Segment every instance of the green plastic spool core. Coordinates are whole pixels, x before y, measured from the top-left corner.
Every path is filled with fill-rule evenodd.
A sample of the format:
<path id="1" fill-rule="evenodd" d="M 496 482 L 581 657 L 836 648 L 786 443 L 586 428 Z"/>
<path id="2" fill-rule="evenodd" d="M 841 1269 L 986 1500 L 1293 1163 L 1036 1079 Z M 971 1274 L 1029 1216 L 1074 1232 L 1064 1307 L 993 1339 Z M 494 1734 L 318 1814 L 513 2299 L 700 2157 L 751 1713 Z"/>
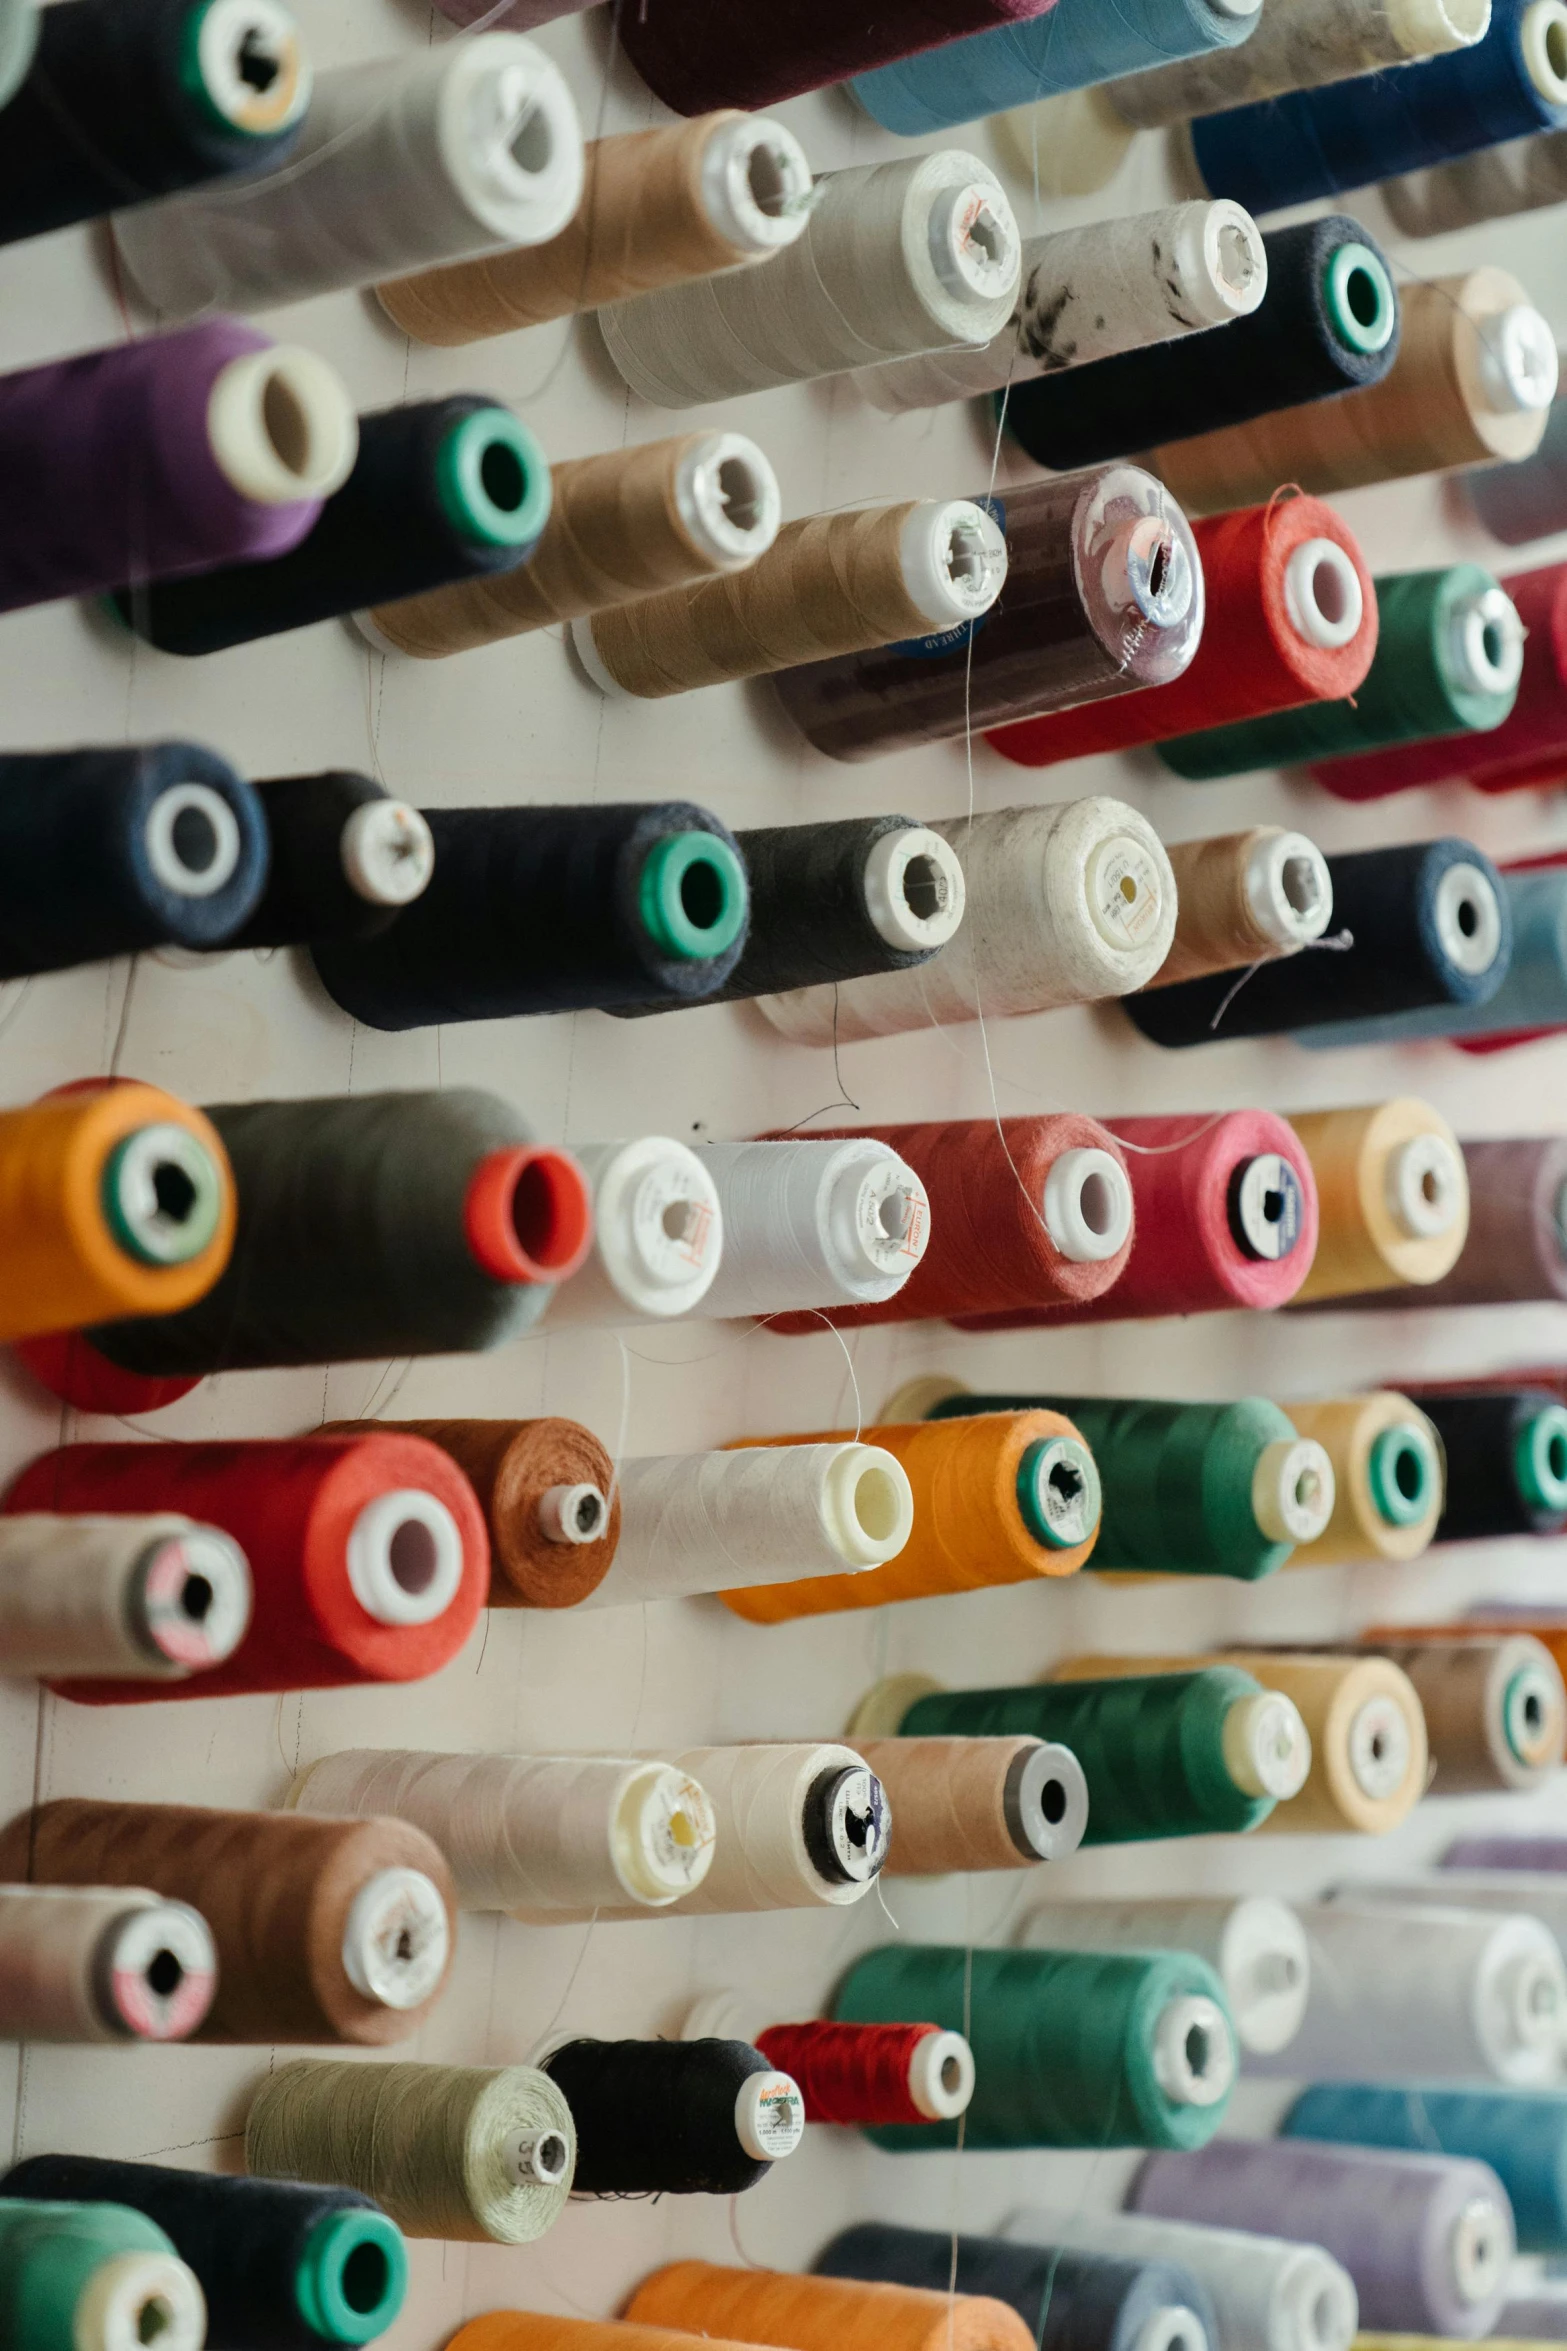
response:
<path id="1" fill-rule="evenodd" d="M 1417 1523 L 1430 1507 L 1436 1480 L 1436 1464 L 1430 1441 L 1416 1425 L 1403 1422 L 1379 1432 L 1371 1445 L 1368 1470 L 1371 1495 L 1377 1511 L 1386 1523 L 1403 1528 Z"/>
<path id="2" fill-rule="evenodd" d="M 1371 354 L 1381 351 L 1391 339 L 1398 318 L 1393 286 L 1381 258 L 1365 244 L 1350 242 L 1336 249 L 1324 272 L 1323 295 L 1333 327 L 1342 340 L 1359 353 Z"/>
<path id="3" fill-rule="evenodd" d="M 1538 1669 L 1525 1667 L 1510 1679 L 1503 1693 L 1501 1709 L 1502 1726 L 1509 1750 L 1517 1761 L 1526 1765 L 1539 1764 L 1542 1752 L 1541 1742 L 1550 1724 L 1553 1711 L 1549 1687 Z"/>
<path id="4" fill-rule="evenodd" d="M 301 72 L 290 18 L 264 1 L 247 15 L 229 0 L 206 0 L 206 5 L 192 10 L 181 28 L 178 56 L 178 84 L 211 125 L 234 137 L 272 140 L 303 116 L 312 86 L 308 70 Z M 208 42 L 214 31 L 220 42 L 234 41 L 233 64 L 239 88 L 264 100 L 283 74 L 291 75 L 296 85 L 293 101 L 282 114 L 263 106 L 261 120 L 249 121 L 219 94 L 211 76 Z"/>
<path id="5" fill-rule="evenodd" d="M 161 1267 L 189 1263 L 210 1245 L 219 1224 L 224 1194 L 218 1169 L 201 1139 L 170 1123 L 142 1128 L 123 1139 L 109 1156 L 102 1178 L 102 1203 L 107 1222 L 119 1246 L 138 1263 Z"/>
<path id="6" fill-rule="evenodd" d="M 385 2331 L 397 2317 L 405 2300 L 408 2272 L 406 2248 L 400 2230 L 383 2211 L 363 2206 L 344 2208 L 324 2216 L 309 2232 L 295 2279 L 295 2300 L 306 2325 L 329 2342 L 363 2344 Z"/>
<path id="7" fill-rule="evenodd" d="M 1547 1513 L 1567 1512 L 1567 1408 L 1555 1403 L 1543 1406 L 1528 1419 L 1515 1440 L 1514 1461 L 1521 1491 L 1530 1508 Z"/>
<path id="8" fill-rule="evenodd" d="M 668 834 L 654 844 L 643 864 L 640 883 L 640 909 L 645 926 L 657 950 L 688 962 L 708 959 L 724 953 L 738 937 L 745 921 L 748 895 L 743 866 L 736 852 L 720 837 L 702 830 Z"/>
<path id="9" fill-rule="evenodd" d="M 1035 1441 L 1027 1448 L 1017 1469 L 1016 1486 L 1019 1507 L 1027 1529 L 1036 1541 L 1054 1550 L 1073 1548 L 1088 1540 L 1098 1524 L 1101 1510 L 1101 1485 L 1097 1466 L 1087 1446 L 1071 1438 L 1057 1437 Z"/>
<path id="10" fill-rule="evenodd" d="M 507 409 L 497 405 L 469 412 L 446 432 L 437 454 L 436 485 L 441 507 L 450 522 L 469 539 L 484 546 L 519 547 L 534 544 L 542 533 L 551 511 L 552 485 L 549 464 L 536 437 Z"/>

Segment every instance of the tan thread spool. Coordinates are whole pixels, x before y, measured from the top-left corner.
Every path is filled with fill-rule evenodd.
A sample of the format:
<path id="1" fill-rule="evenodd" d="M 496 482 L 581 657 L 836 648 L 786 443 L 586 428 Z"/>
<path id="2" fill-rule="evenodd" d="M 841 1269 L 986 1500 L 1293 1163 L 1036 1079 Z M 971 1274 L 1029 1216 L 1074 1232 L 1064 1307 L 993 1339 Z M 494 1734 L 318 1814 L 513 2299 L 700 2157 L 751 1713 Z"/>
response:
<path id="1" fill-rule="evenodd" d="M 1326 929 L 1332 906 L 1331 883 L 1322 854 L 1300 834 L 1265 825 L 1240 833 L 1166 846 L 1176 884 L 1176 928 L 1169 955 L 1147 987 L 1158 988 L 1218 972 L 1240 969 L 1291 954 Z"/>
<path id="2" fill-rule="evenodd" d="M 1468 1186 L 1461 1149 L 1447 1122 L 1432 1107 L 1414 1098 L 1405 1097 L 1366 1107 L 1296 1115 L 1289 1120 L 1310 1159 L 1319 1199 L 1320 1223 L 1316 1255 L 1294 1304 L 1433 1283 L 1449 1272 L 1463 1250 L 1469 1219 Z M 1432 1232 L 1410 1231 L 1406 1216 L 1420 1214 L 1420 1200 L 1429 1192 L 1430 1222 L 1444 1201 L 1452 1213 L 1444 1229 Z"/>
<path id="3" fill-rule="evenodd" d="M 367 617 L 372 639 L 413 658 L 436 659 L 557 624 L 747 565 L 774 542 L 782 509 L 775 475 L 759 447 L 741 435 L 711 432 L 677 437 L 553 466 L 553 508 L 532 557 L 511 571 L 458 583 L 375 609 Z"/>
<path id="4" fill-rule="evenodd" d="M 1528 1635 L 1404 1643 L 1388 1633 L 1362 1643 L 1401 1669 L 1415 1688 L 1425 1715 L 1433 1764 L 1432 1793 L 1443 1795 L 1529 1789 L 1560 1765 L 1567 1750 L 1567 1689 L 1554 1658 L 1544 1644 Z"/>
<path id="5" fill-rule="evenodd" d="M 685 2330 L 613 2320 L 588 2320 L 535 2311 L 499 2310 L 468 2321 L 450 2340 L 446 2351 L 692 2351 L 692 2336 Z M 742 2351 L 742 2347 L 708 2336 L 705 2340 L 705 2351 Z"/>
<path id="6" fill-rule="evenodd" d="M 1426 1551 L 1434 1536 L 1442 1505 L 1441 1444 L 1429 1420 L 1410 1399 L 1389 1390 L 1283 1406 L 1301 1437 L 1315 1440 L 1327 1450 L 1335 1475 L 1335 1505 L 1326 1529 L 1314 1542 L 1297 1547 L 1286 1564 L 1293 1567 L 1339 1565 L 1373 1559 L 1409 1561 Z M 1437 1465 L 1429 1503 L 1418 1519 L 1404 1526 L 1391 1522 L 1375 1504 L 1371 1461 L 1378 1438 L 1408 1427 L 1419 1431 L 1431 1446 Z"/>
<path id="7" fill-rule="evenodd" d="M 451 1964 L 455 1895 L 446 1861 L 428 1836 L 398 1821 L 313 1820 L 297 1815 L 212 1810 L 185 1805 L 56 1800 L 12 1820 L 0 1835 L 0 1880 L 91 1886 L 151 1887 L 198 1910 L 212 1929 L 220 1975 L 212 2008 L 196 2037 L 206 2041 L 254 2043 L 344 2041 L 378 2046 L 415 2033 L 438 1996 Z M 445 1912 L 444 1928 L 425 1945 L 425 1958 L 441 1962 L 434 1981 L 416 2005 L 393 2007 L 354 1984 L 345 1963 L 345 1943 L 355 1936 L 357 1897 L 387 1872 L 412 1872 L 430 1883 Z M 406 1915 L 392 1910 L 383 1922 L 394 1947 Z"/>
<path id="8" fill-rule="evenodd" d="M 542 245 L 513 249 L 386 282 L 376 289 L 383 307 L 398 326 L 423 344 L 453 347 L 597 308 L 605 303 L 764 260 L 803 228 L 811 187 L 811 171 L 797 140 L 780 124 L 724 109 L 667 127 L 611 136 L 587 145 L 584 195 L 577 216 L 561 234 Z"/>
<path id="9" fill-rule="evenodd" d="M 1518 408 L 1489 382 L 1503 345 L 1500 322 L 1508 312 L 1529 307 L 1525 289 L 1510 272 L 1489 267 L 1403 288 L 1400 356 L 1378 384 L 1266 414 L 1250 423 L 1163 446 L 1149 462 L 1188 512 L 1213 512 L 1267 500 L 1283 481 L 1320 495 L 1474 463 L 1531 456 L 1543 439 L 1555 376 L 1536 407 Z"/>
<path id="10" fill-rule="evenodd" d="M 696 2336 L 717 2332 L 743 2341 L 783 2346 L 785 2351 L 1030 2351 L 1034 2335 L 1016 2311 L 990 2297 L 941 2293 L 898 2285 L 727 2267 L 699 2261 L 682 2261 L 656 2271 L 638 2288 L 625 2309 L 628 2320 L 679 2327 Z"/>
<path id="11" fill-rule="evenodd" d="M 469 1419 L 327 1423 L 322 1436 L 382 1432 L 423 1437 L 447 1453 L 472 1484 L 490 1533 L 492 1570 L 488 1606 L 562 1608 L 577 1604 L 598 1588 L 611 1567 L 620 1535 L 621 1510 L 611 1457 L 591 1431 L 567 1419 L 551 1417 L 528 1421 Z M 551 1538 L 545 1524 L 558 1522 L 552 1510 L 540 1514 L 547 1497 L 563 1490 L 591 1491 L 603 1504 L 596 1517 L 603 1531 L 591 1540 Z"/>
<path id="12" fill-rule="evenodd" d="M 1043 1744 L 1025 1736 L 1009 1737 L 945 1737 L 861 1740 L 856 1750 L 881 1781 L 891 1808 L 893 1826 L 884 1875 L 938 1875 L 983 1870 L 1014 1870 L 1034 1864 L 1041 1856 L 1021 1849 L 1009 1821 L 1005 1790 L 1013 1765 Z"/>

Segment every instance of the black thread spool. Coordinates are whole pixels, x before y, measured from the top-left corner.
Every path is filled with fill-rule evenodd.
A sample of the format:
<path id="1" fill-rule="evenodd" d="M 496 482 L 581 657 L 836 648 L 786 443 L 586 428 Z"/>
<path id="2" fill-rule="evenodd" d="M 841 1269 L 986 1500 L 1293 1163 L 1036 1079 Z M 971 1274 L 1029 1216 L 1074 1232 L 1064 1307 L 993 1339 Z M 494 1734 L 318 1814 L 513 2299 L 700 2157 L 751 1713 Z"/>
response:
<path id="1" fill-rule="evenodd" d="M 378 940 L 317 945 L 314 958 L 323 983 L 341 1008 L 371 1027 L 393 1031 L 435 1024 L 591 1009 L 669 1009 L 707 999 L 730 978 L 746 941 L 749 902 L 744 863 L 734 837 L 716 817 L 688 803 L 426 810 L 435 849 L 435 873 L 425 894 Z"/>
<path id="2" fill-rule="evenodd" d="M 34 237 L 229 174 L 262 170 L 283 160 L 295 142 L 309 96 L 310 76 L 293 16 L 278 0 L 62 0 L 40 12 L 39 41 L 28 74 L 4 111 L 4 136 L 0 143 L 0 244 Z"/>
<path id="3" fill-rule="evenodd" d="M 434 861 L 428 826 L 419 812 L 396 800 L 372 779 L 348 770 L 260 782 L 255 786 L 271 839 L 271 864 L 266 887 L 252 915 L 228 944 L 252 948 L 306 944 L 318 939 L 374 937 L 391 926 L 401 911 L 427 888 Z"/>
<path id="4" fill-rule="evenodd" d="M 607 2042 L 583 2039 L 568 2042 L 541 2062 L 570 2105 L 578 2139 L 573 2194 L 624 2198 L 665 2193 L 732 2195 L 756 2185 L 776 2159 L 795 2148 L 804 2128 L 804 2101 L 796 2085 L 747 2042 L 724 2040 Z"/>
<path id="5" fill-rule="evenodd" d="M 1210 2294 L 1186 2268 L 1160 2260 L 1137 2260 L 994 2238 L 947 2234 L 871 2222 L 851 2227 L 831 2240 L 811 2266 L 817 2274 L 994 2298 L 1017 2310 L 1034 2335 L 1038 2351 L 1140 2351 L 1156 2321 L 1165 2320 L 1156 2337 L 1166 2351 L 1206 2351 L 1220 2341 Z M 1189 2320 L 1183 2330 L 1175 2312 Z"/>
<path id="6" fill-rule="evenodd" d="M 1516 1534 L 1551 1535 L 1567 1527 L 1567 1409 L 1545 1389 L 1481 1390 L 1455 1394 L 1412 1388 L 1407 1391 L 1432 1421 L 1444 1450 L 1446 1469 L 1444 1506 L 1434 1540 L 1439 1543 Z"/>
<path id="7" fill-rule="evenodd" d="M 536 439 L 508 408 L 478 395 L 463 395 L 361 417 L 358 456 L 346 483 L 324 504 L 313 528 L 297 546 L 280 557 L 116 592 L 113 601 L 122 618 L 145 640 L 172 655 L 203 655 L 408 597 L 466 578 L 505 572 L 528 559 L 549 517 L 551 482 L 548 460 Z"/>
<path id="8" fill-rule="evenodd" d="M 268 871 L 267 823 L 255 791 L 221 757 L 197 744 L 171 742 L 149 746 L 0 756 L 0 978 L 47 972 L 170 944 L 201 951 L 228 942 L 258 903 Z"/>
<path id="9" fill-rule="evenodd" d="M 1006 430 L 1036 464 L 1065 471 L 1254 419 L 1260 415 L 1379 381 L 1391 369 L 1399 349 L 1399 304 L 1387 258 L 1361 223 L 1345 215 L 1332 215 L 1264 235 L 1269 280 L 1262 304 L 1245 318 L 1156 347 L 1134 350 L 1011 387 L 1004 398 Z"/>
<path id="10" fill-rule="evenodd" d="M 154 2165 L 48 2153 L 25 2160 L 0 2180 L 0 2196 L 28 2201 L 83 2203 L 111 2202 L 142 2212 L 162 2228 L 200 2283 L 207 2303 L 209 2351 L 322 2351 L 322 2346 L 366 2343 L 394 2323 L 406 2295 L 407 2257 L 400 2230 L 371 2198 L 343 2188 L 201 2174 Z"/>
<path id="11" fill-rule="evenodd" d="M 1482 1004 L 1498 991 L 1508 972 L 1513 947 L 1508 897 L 1493 863 L 1470 842 L 1450 838 L 1328 858 L 1337 933 L 1353 940 L 1348 947 L 1319 946 L 1261 965 L 1242 979 L 1235 971 L 1211 975 L 1122 999 L 1124 1009 L 1141 1032 L 1157 1044 L 1175 1048 L 1231 1038 L 1272 1035 L 1440 1004 Z"/>

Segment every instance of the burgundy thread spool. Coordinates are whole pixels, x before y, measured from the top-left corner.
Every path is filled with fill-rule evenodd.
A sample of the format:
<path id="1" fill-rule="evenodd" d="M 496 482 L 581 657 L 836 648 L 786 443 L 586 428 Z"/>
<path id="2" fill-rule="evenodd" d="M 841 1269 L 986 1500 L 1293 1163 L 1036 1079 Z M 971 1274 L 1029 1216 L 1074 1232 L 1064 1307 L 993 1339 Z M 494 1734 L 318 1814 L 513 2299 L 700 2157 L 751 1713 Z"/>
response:
<path id="1" fill-rule="evenodd" d="M 1318 1202 L 1310 1161 L 1288 1121 L 1264 1111 L 1236 1111 L 1209 1119 L 1188 1115 L 1122 1118 L 1105 1123 L 1124 1150 L 1134 1197 L 1135 1229 L 1130 1257 L 1113 1290 L 1076 1306 L 951 1318 L 965 1329 L 1028 1327 L 1060 1321 L 1102 1321 L 1281 1306 L 1294 1296 L 1308 1273 L 1317 1244 Z"/>
<path id="2" fill-rule="evenodd" d="M 941 44 L 1042 15 L 1055 0 L 900 0 L 896 7 L 849 9 L 839 0 L 776 0 L 764 9 L 736 8 L 731 0 L 658 0 L 620 11 L 619 43 L 649 88 L 675 112 L 688 116 L 730 106 L 752 110 L 815 90 Z M 467 22 L 474 0 L 440 0 L 448 12 Z"/>
<path id="3" fill-rule="evenodd" d="M 375 1436 L 219 1443 L 78 1444 L 42 1456 L 21 1473 L 0 1504 L 6 1513 L 181 1513 L 233 1536 L 250 1561 L 255 1599 L 249 1630 L 229 1659 L 181 1685 L 72 1680 L 64 1693 L 85 1704 L 118 1704 L 415 1680 L 432 1674 L 453 1659 L 472 1630 L 488 1590 L 489 1548 L 484 1522 L 470 1485 L 446 1454 L 420 1437 Z"/>
<path id="4" fill-rule="evenodd" d="M 919 2124 L 956 2119 L 968 2106 L 976 2080 L 972 2053 L 962 2036 L 931 2023 L 857 2024 L 814 2020 L 771 2026 L 756 2036 L 755 2045 L 772 2065 L 792 2077 L 803 2095 L 807 2122 L 846 2125 Z"/>
<path id="5" fill-rule="evenodd" d="M 1434 1284 L 1412 1287 L 1399 1295 L 1398 1304 L 1425 1308 L 1567 1300 L 1567 1137 L 1473 1139 L 1462 1144 L 1470 1191 L 1470 1221 L 1465 1245 L 1453 1270 Z M 1387 1307 L 1388 1294 L 1380 1292 L 1331 1301 L 1334 1307 Z M 1520 1379 L 1502 1384 L 1531 1385 Z"/>

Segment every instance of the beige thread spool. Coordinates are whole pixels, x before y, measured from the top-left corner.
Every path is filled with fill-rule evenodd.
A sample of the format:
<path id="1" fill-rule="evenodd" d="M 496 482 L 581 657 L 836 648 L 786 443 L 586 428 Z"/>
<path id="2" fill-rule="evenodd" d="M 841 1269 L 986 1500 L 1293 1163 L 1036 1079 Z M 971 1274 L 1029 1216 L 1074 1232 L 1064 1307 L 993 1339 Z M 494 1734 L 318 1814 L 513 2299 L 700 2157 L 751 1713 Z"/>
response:
<path id="1" fill-rule="evenodd" d="M 1206 513 L 1267 500 L 1284 481 L 1321 495 L 1498 458 L 1523 459 L 1539 448 L 1557 386 L 1556 347 L 1549 327 L 1512 273 L 1491 266 L 1403 288 L 1401 343 L 1395 366 L 1380 382 L 1330 398 L 1272 412 L 1247 424 L 1164 445 L 1148 461 L 1188 512 Z"/>
<path id="2" fill-rule="evenodd" d="M 1567 1689 L 1555 1660 L 1544 1644 L 1528 1635 L 1404 1643 L 1389 1635 L 1361 1644 L 1404 1671 L 1415 1689 L 1426 1717 L 1433 1766 L 1432 1792 L 1441 1795 L 1535 1788 L 1560 1765 L 1567 1750 Z"/>
<path id="3" fill-rule="evenodd" d="M 1079 1846 L 1089 1817 L 1086 1783 L 1078 1760 L 1065 1747 L 1024 1736 L 861 1739 L 856 1749 L 881 1782 L 892 1812 L 892 1832 L 884 1874 L 931 1876 L 983 1870 L 1013 1870 L 1064 1857 Z"/>
<path id="4" fill-rule="evenodd" d="M 1410 1561 L 1426 1551 L 1434 1536 L 1443 1501 L 1442 1449 L 1435 1429 L 1413 1401 L 1395 1392 L 1383 1391 L 1283 1406 L 1301 1437 L 1314 1439 L 1326 1449 L 1335 1475 L 1335 1503 L 1327 1528 L 1314 1542 L 1298 1546 L 1287 1563 L 1291 1567 L 1339 1565 L 1372 1559 Z M 1413 1470 L 1425 1463 L 1424 1491 L 1418 1512 L 1411 1509 Z"/>
<path id="5" fill-rule="evenodd" d="M 211 2006 L 216 1980 L 216 1956 L 207 1924 L 195 1910 L 140 1888 L 62 1887 L 0 1884 L 0 2039 L 61 2044 L 181 2041 L 200 2025 Z"/>
<path id="6" fill-rule="evenodd" d="M 398 326 L 423 344 L 453 347 L 589 310 L 603 304 L 759 261 L 794 241 L 805 225 L 812 182 L 809 164 L 794 134 L 776 122 L 728 109 L 674 125 L 604 138 L 588 145 L 583 201 L 571 225 L 548 243 L 490 255 L 386 282 L 376 289 L 383 307 Z"/>
<path id="7" fill-rule="evenodd" d="M 1323 853 L 1301 833 L 1267 825 L 1241 833 L 1166 846 L 1176 884 L 1176 930 L 1168 957 L 1148 986 L 1155 988 L 1222 971 L 1235 970 L 1295 953 L 1326 930 L 1332 911 L 1332 883 Z"/>
<path id="8" fill-rule="evenodd" d="M 1461 1149 L 1447 1122 L 1429 1104 L 1404 1096 L 1368 1107 L 1296 1115 L 1290 1122 L 1309 1157 L 1319 1197 L 1320 1223 L 1316 1257 L 1294 1303 L 1300 1304 L 1435 1282 L 1452 1269 L 1463 1249 L 1469 1222 L 1468 1181 Z"/>

